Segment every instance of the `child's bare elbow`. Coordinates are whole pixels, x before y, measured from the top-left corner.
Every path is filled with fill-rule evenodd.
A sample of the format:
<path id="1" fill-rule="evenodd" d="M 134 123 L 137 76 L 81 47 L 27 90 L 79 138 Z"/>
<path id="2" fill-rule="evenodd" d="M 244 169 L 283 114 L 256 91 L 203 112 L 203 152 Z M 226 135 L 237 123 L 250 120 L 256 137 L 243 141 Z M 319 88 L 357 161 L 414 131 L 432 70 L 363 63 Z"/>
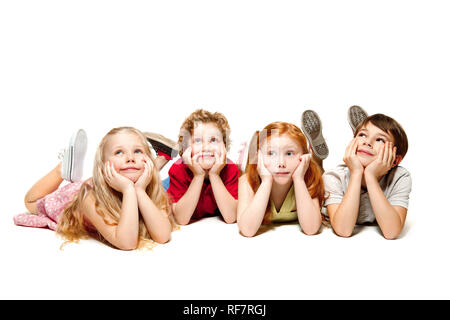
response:
<path id="1" fill-rule="evenodd" d="M 189 219 L 185 219 L 177 217 L 175 217 L 175 219 L 177 223 L 177 224 L 181 225 L 185 225 L 189 224 Z"/>
<path id="2" fill-rule="evenodd" d="M 237 219 L 236 219 L 235 215 L 234 217 L 224 217 L 224 219 L 225 223 L 230 224 L 231 224 L 235 223 Z"/>
<path id="3" fill-rule="evenodd" d="M 388 240 L 393 240 L 397 239 L 400 233 L 400 232 L 396 231 L 398 232 L 383 232 L 383 237 Z"/>
<path id="4" fill-rule="evenodd" d="M 138 245 L 138 243 L 137 239 L 135 240 L 127 239 L 123 239 L 115 244 L 116 247 L 121 250 L 128 251 L 134 250 L 137 249 Z"/>
<path id="5" fill-rule="evenodd" d="M 255 233 L 253 232 L 246 231 L 242 230 L 240 230 L 241 234 L 246 237 L 249 238 L 254 237 Z"/>
<path id="6" fill-rule="evenodd" d="M 239 225 L 239 229 L 241 234 L 246 237 L 250 237 L 248 238 L 255 236 L 255 235 L 257 231 L 253 230 L 252 229 L 245 226 Z"/>
<path id="7" fill-rule="evenodd" d="M 337 229 L 334 230 L 337 235 L 344 238 L 348 238 L 352 236 L 353 231 L 351 230 L 335 230 Z"/>
<path id="8" fill-rule="evenodd" d="M 137 243 L 135 244 L 122 244 L 116 245 L 117 248 L 124 251 L 131 251 L 136 249 L 137 247 Z"/>
<path id="9" fill-rule="evenodd" d="M 158 243 L 160 244 L 164 244 L 170 241 L 170 234 L 168 235 L 163 236 L 155 237 L 153 240 Z"/>
<path id="10" fill-rule="evenodd" d="M 309 236 L 312 236 L 317 234 L 318 233 L 318 229 L 314 230 L 303 229 L 303 233 Z"/>

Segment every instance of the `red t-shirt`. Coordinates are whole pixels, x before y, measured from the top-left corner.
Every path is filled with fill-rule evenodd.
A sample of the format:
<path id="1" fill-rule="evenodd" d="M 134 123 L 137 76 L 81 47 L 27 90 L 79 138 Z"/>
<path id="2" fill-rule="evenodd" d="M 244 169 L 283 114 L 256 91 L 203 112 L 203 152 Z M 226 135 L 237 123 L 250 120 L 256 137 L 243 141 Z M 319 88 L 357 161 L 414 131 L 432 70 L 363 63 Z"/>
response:
<path id="1" fill-rule="evenodd" d="M 178 202 L 180 198 L 182 198 L 188 189 L 193 178 L 193 174 L 186 164 L 184 164 L 181 158 L 173 164 L 169 170 L 170 185 L 167 191 L 174 203 Z M 191 219 L 198 219 L 210 215 L 215 215 L 219 212 L 218 208 L 209 179 L 205 179 L 202 188 L 200 196 L 195 210 Z M 237 166 L 231 160 L 227 159 L 227 163 L 220 173 L 220 176 L 228 192 L 236 199 L 238 198 L 238 185 L 239 171 Z"/>

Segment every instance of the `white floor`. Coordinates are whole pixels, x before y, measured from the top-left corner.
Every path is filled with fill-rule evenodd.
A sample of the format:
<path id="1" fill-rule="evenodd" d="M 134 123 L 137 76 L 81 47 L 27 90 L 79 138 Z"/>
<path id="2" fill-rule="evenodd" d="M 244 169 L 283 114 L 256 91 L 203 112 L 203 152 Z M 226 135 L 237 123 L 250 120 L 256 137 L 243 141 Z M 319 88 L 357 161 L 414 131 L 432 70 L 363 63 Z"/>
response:
<path id="1" fill-rule="evenodd" d="M 2 220 L 2 265 L 0 298 L 50 299 L 54 298 L 75 299 L 269 299 L 446 299 L 450 297 L 448 290 L 450 282 L 447 244 L 449 236 L 439 232 L 429 235 L 413 218 L 409 220 L 400 239 L 393 241 L 384 240 L 376 227 L 364 227 L 351 238 L 346 239 L 337 237 L 330 229 L 324 228 L 318 236 L 307 236 L 301 233 L 297 224 L 281 225 L 250 239 L 239 235 L 236 224 L 227 225 L 218 218 L 208 218 L 175 231 L 170 242 L 156 247 L 151 251 L 124 252 L 116 250 L 92 240 L 66 245 L 62 250 L 58 249 L 62 241 L 50 230 L 15 227 L 10 218 Z"/>
<path id="2" fill-rule="evenodd" d="M 450 282 L 448 184 L 448 128 L 450 56 L 448 6 L 442 1 L 313 1 L 184 1 L 128 3 L 89 0 L 73 2 L 55 1 L 1 2 L 0 7 L 0 147 L 0 298 L 46 299 L 51 298 L 198 299 L 397 299 L 450 299 Z M 405 230 L 398 240 L 386 241 L 375 227 L 365 227 L 349 239 L 337 237 L 329 228 L 314 236 L 305 236 L 295 225 L 283 225 L 251 239 L 239 235 L 236 225 L 227 225 L 216 218 L 205 219 L 174 232 L 171 241 L 148 252 L 123 252 L 94 241 L 83 241 L 59 249 L 62 242 L 52 231 L 14 226 L 12 216 L 24 212 L 23 197 L 29 187 L 56 164 L 58 150 L 64 147 L 73 131 L 81 126 L 88 132 L 89 144 L 84 177 L 90 177 L 93 155 L 102 136 L 114 126 L 130 125 L 146 131 L 159 132 L 175 140 L 183 119 L 198 107 L 223 112 L 229 119 L 233 144 L 229 158 L 234 159 L 239 143 L 249 138 L 254 131 L 275 120 L 298 123 L 302 111 L 311 107 L 320 114 L 330 152 L 324 168 L 329 170 L 340 163 L 351 133 L 346 120 L 346 110 L 353 104 L 360 104 L 370 113 L 382 112 L 394 117 L 404 126 L 411 146 L 402 164 L 413 174 L 413 188 Z"/>

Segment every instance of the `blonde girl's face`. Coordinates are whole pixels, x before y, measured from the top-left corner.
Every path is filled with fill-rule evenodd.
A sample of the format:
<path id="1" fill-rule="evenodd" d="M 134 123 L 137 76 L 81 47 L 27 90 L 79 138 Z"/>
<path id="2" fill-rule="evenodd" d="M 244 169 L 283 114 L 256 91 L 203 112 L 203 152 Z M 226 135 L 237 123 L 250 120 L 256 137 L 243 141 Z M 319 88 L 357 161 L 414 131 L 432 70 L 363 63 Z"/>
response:
<path id="1" fill-rule="evenodd" d="M 265 166 L 271 174 L 275 182 L 282 184 L 290 183 L 292 180 L 292 175 L 298 166 L 301 155 L 303 155 L 303 150 L 294 140 L 287 135 L 283 134 L 284 135 L 273 135 L 270 137 L 262 144 L 261 149 L 263 156 L 263 161 Z"/>
<path id="2" fill-rule="evenodd" d="M 193 158 L 198 156 L 197 160 L 202 169 L 207 170 L 211 169 L 215 162 L 215 155 L 220 157 L 224 151 L 226 153 L 225 145 L 222 133 L 217 126 L 213 123 L 198 123 L 194 130 L 191 138 L 192 156 Z"/>
<path id="3" fill-rule="evenodd" d="M 137 181 L 144 171 L 144 163 L 146 157 L 145 148 L 140 138 L 136 134 L 127 132 L 120 132 L 109 137 L 105 145 L 104 154 L 104 162 L 110 161 L 117 173 L 135 182 Z"/>
<path id="4" fill-rule="evenodd" d="M 357 147 L 357 155 L 363 167 L 366 167 L 376 159 L 379 152 L 381 152 L 387 142 L 394 142 L 394 138 L 392 134 L 385 132 L 376 126 L 369 122 L 367 125 L 359 130 L 356 136 L 358 146 Z"/>

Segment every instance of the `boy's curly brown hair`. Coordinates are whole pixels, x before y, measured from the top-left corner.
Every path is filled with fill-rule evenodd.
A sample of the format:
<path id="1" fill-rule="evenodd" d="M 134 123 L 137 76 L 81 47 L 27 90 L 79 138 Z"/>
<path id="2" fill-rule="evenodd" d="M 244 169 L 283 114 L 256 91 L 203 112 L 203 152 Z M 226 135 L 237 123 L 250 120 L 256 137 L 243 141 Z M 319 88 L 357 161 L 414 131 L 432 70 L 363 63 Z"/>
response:
<path id="1" fill-rule="evenodd" d="M 229 151 L 230 144 L 231 142 L 229 137 L 230 135 L 230 127 L 227 119 L 222 113 L 216 112 L 213 113 L 203 109 L 197 109 L 186 118 L 181 126 L 179 135 L 178 139 L 179 149 L 179 155 L 181 156 L 188 147 L 190 143 L 190 138 L 192 137 L 194 130 L 198 123 L 211 123 L 215 124 L 222 134 L 226 150 Z"/>

